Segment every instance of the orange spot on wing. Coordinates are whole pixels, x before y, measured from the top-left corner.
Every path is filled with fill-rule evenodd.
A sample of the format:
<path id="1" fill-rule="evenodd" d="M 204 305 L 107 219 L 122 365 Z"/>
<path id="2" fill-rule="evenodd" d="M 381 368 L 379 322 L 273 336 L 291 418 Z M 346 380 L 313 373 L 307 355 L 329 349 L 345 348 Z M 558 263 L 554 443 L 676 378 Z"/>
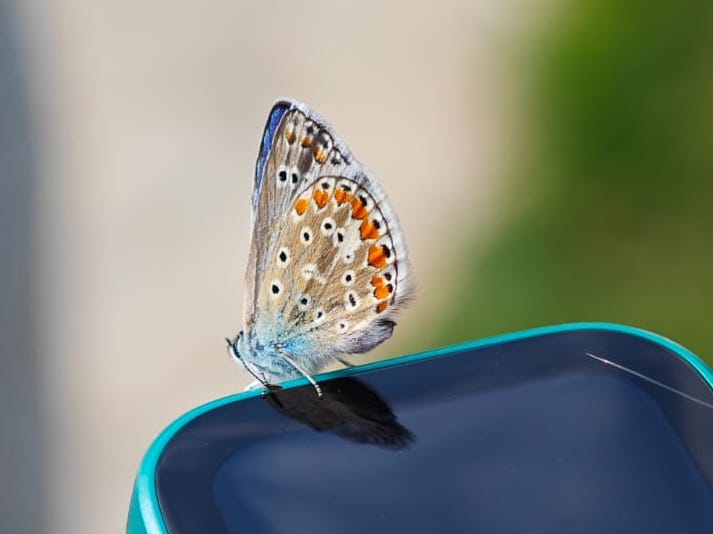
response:
<path id="1" fill-rule="evenodd" d="M 334 196 L 336 200 L 338 205 L 340 205 L 344 203 L 349 201 L 351 199 L 351 195 L 341 189 L 337 189 L 339 190 L 335 191 Z"/>
<path id="2" fill-rule="evenodd" d="M 313 196 L 316 203 L 319 208 L 323 208 L 327 203 L 329 199 L 329 194 L 321 189 L 315 189 Z"/>
<path id="3" fill-rule="evenodd" d="M 374 296 L 379 300 L 381 300 L 387 298 L 391 293 L 393 289 L 393 288 L 390 284 L 387 286 L 381 286 L 377 287 L 374 291 Z"/>
<path id="4" fill-rule="evenodd" d="M 379 238 L 379 232 L 376 226 L 371 222 L 367 219 L 364 219 L 360 227 L 360 235 L 362 240 L 371 239 L 375 240 Z"/>
<path id="5" fill-rule="evenodd" d="M 368 264 L 379 269 L 383 268 L 387 266 L 387 261 L 386 256 L 384 252 L 383 247 L 374 245 L 369 247 L 368 256 Z"/>
<path id="6" fill-rule="evenodd" d="M 360 199 L 354 198 L 351 203 L 352 205 L 352 218 L 360 220 L 366 218 L 368 214 L 368 210 L 367 210 L 365 205 Z"/>
<path id="7" fill-rule="evenodd" d="M 381 303 L 380 301 L 376 307 L 376 309 L 377 313 L 382 313 L 388 306 L 387 302 L 386 301 L 382 301 Z"/>
<path id="8" fill-rule="evenodd" d="M 310 147 L 312 143 L 312 138 L 310 137 L 306 137 L 302 139 L 301 146 L 305 148 Z"/>
<path id="9" fill-rule="evenodd" d="M 285 136 L 288 142 L 288 143 L 292 144 L 296 139 L 296 135 L 294 131 L 295 130 L 291 128 L 286 131 Z"/>
<path id="10" fill-rule="evenodd" d="M 299 216 L 303 215 L 306 211 L 309 205 L 309 200 L 304 198 L 300 198 L 295 204 L 295 209 Z"/>
<path id="11" fill-rule="evenodd" d="M 374 276 L 371 281 L 371 285 L 372 285 L 378 288 L 385 285 L 385 281 L 384 278 L 378 276 Z"/>
<path id="12" fill-rule="evenodd" d="M 322 164 L 326 161 L 327 157 L 326 153 L 323 151 L 321 147 L 319 147 L 316 152 L 314 158 L 315 156 L 315 159 L 318 163 Z"/>

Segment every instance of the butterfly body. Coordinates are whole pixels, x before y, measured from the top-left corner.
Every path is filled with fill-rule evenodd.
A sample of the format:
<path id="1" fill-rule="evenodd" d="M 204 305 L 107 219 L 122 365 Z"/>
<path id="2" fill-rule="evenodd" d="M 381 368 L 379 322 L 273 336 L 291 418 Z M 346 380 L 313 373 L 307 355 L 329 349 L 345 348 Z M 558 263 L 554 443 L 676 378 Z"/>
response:
<path id="1" fill-rule="evenodd" d="M 305 105 L 292 100 L 280 100 L 273 106 L 267 121 L 256 165 L 252 205 L 252 239 L 246 276 L 243 330 L 231 344 L 233 353 L 256 378 L 265 384 L 302 376 L 310 377 L 343 355 L 366 352 L 390 337 L 394 327 L 393 314 L 406 300 L 410 292 L 408 257 L 401 229 L 382 189 L 373 177 L 355 158 L 327 123 Z"/>

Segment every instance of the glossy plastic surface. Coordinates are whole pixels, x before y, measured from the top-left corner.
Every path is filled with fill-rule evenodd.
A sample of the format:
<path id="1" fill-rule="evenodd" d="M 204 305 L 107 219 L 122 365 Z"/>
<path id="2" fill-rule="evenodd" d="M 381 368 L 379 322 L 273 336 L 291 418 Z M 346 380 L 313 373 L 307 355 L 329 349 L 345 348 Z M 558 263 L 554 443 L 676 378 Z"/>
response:
<path id="1" fill-rule="evenodd" d="M 144 532 L 423 532 L 448 530 L 456 532 L 710 532 L 713 524 L 713 400 L 708 369 L 684 349 L 658 336 L 612 325 L 571 325 L 487 340 L 413 358 L 410 365 L 376 365 L 349 377 L 342 373 L 323 382 L 326 399 L 319 401 L 310 385 L 294 387 L 262 399 L 258 395 L 220 401 L 174 424 L 153 454 L 153 467 L 142 466 L 143 476 L 155 473 L 155 494 L 142 490 L 140 471 L 130 521 Z M 148 517 L 154 498 L 162 513 Z M 591 356 L 605 358 L 624 368 L 609 365 Z"/>

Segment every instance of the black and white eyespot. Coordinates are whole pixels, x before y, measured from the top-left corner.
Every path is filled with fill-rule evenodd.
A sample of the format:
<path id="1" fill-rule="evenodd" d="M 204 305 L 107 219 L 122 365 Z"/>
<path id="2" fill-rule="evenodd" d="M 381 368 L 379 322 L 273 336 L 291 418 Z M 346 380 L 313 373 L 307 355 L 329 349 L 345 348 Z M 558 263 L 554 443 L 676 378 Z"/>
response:
<path id="1" fill-rule="evenodd" d="M 326 312 L 321 308 L 318 309 L 314 311 L 314 320 L 315 324 L 320 324 L 326 320 Z"/>
<path id="2" fill-rule="evenodd" d="M 355 291 L 349 291 L 345 293 L 344 300 L 344 304 L 347 311 L 352 311 L 356 309 L 360 305 L 360 300 L 357 295 Z"/>
<path id="3" fill-rule="evenodd" d="M 341 334 L 342 333 L 346 332 L 349 328 L 349 323 L 346 321 L 340 321 L 336 326 L 337 332 L 338 330 Z"/>
<path id="4" fill-rule="evenodd" d="M 353 263 L 355 258 L 355 255 L 353 251 L 349 251 L 351 252 L 346 252 L 342 257 L 343 261 L 348 264 Z"/>
<path id="5" fill-rule="evenodd" d="M 294 187 L 300 180 L 300 174 L 297 169 L 293 168 L 289 173 L 289 183 Z"/>
<path id="6" fill-rule="evenodd" d="M 299 296 L 298 296 L 296 300 L 297 306 L 300 311 L 306 311 L 310 308 L 312 303 L 312 299 L 309 294 L 305 293 Z"/>
<path id="7" fill-rule="evenodd" d="M 282 187 L 286 185 L 288 181 L 288 171 L 284 166 L 280 166 L 278 169 L 277 176 L 277 188 Z"/>
<path id="8" fill-rule="evenodd" d="M 345 230 L 342 228 L 336 228 L 333 234 L 332 235 L 332 239 L 334 246 L 338 247 L 342 246 L 345 240 Z"/>
<path id="9" fill-rule="evenodd" d="M 356 278 L 355 273 L 353 270 L 348 270 L 342 275 L 341 280 L 342 284 L 345 286 L 350 286 L 354 284 Z"/>
<path id="10" fill-rule="evenodd" d="M 279 249 L 277 256 L 277 265 L 281 268 L 285 268 L 289 265 L 291 258 L 290 249 L 284 246 Z"/>
<path id="11" fill-rule="evenodd" d="M 282 292 L 283 288 L 282 284 L 279 279 L 275 279 L 271 281 L 270 286 L 270 296 L 273 300 L 274 299 L 278 298 Z"/>
<path id="12" fill-rule="evenodd" d="M 300 231 L 300 239 L 303 245 L 307 246 L 311 244 L 313 240 L 313 233 L 311 229 L 309 227 L 305 226 Z"/>
<path id="13" fill-rule="evenodd" d="M 329 236 L 333 234 L 336 228 L 336 223 L 332 217 L 326 217 L 322 222 L 320 226 L 321 233 L 326 236 Z"/>

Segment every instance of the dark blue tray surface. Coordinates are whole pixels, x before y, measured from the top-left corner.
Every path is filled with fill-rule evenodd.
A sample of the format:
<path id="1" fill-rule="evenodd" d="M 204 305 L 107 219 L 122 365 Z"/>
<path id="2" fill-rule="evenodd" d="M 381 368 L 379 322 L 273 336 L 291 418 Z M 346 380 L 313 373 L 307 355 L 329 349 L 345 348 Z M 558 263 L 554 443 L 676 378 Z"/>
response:
<path id="1" fill-rule="evenodd" d="M 325 398 L 319 401 L 310 385 L 295 387 L 262 398 L 257 396 L 223 404 L 192 419 L 173 435 L 159 457 L 156 474 L 156 493 L 168 532 L 355 532 L 509 532 L 708 533 L 713 531 L 713 401 L 710 386 L 691 365 L 663 343 L 630 332 L 592 328 L 557 331 L 481 346 L 457 348 L 450 354 L 323 381 Z M 642 375 L 636 375 L 586 355 L 600 356 Z"/>

